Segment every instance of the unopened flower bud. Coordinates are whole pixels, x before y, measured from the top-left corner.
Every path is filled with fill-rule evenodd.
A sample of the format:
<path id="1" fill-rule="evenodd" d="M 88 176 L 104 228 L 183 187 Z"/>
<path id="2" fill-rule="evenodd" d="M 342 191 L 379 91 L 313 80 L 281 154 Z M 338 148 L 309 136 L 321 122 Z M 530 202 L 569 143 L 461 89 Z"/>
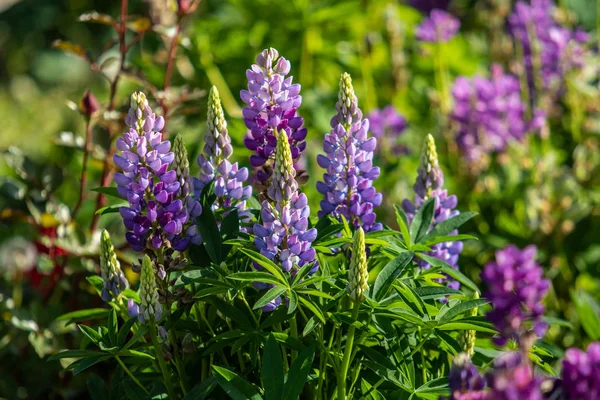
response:
<path id="1" fill-rule="evenodd" d="M 360 226 L 354 234 L 354 240 L 352 250 L 352 256 L 349 271 L 348 285 L 346 289 L 351 300 L 355 302 L 361 301 L 364 297 L 364 293 L 368 288 L 368 273 L 364 231 Z"/>
<path id="2" fill-rule="evenodd" d="M 91 91 L 86 90 L 81 100 L 80 104 L 80 108 L 83 114 L 89 117 L 99 110 L 100 106 L 97 100 Z"/>
<path id="3" fill-rule="evenodd" d="M 101 274 L 104 284 L 101 295 L 103 300 L 107 302 L 120 295 L 120 293 L 128 287 L 128 283 L 122 271 L 109 235 L 107 231 L 103 230 L 101 234 L 100 264 L 101 270 Z"/>
<path id="4" fill-rule="evenodd" d="M 295 178 L 295 171 L 288 138 L 285 131 L 281 130 L 277 137 L 277 141 L 276 154 L 273 174 L 272 183 L 268 190 L 269 197 L 274 201 L 280 203 L 287 203 L 291 198 L 293 193 L 296 192 L 298 187 Z"/>
<path id="5" fill-rule="evenodd" d="M 140 313 L 140 320 L 144 321 L 153 320 L 157 321 L 161 319 L 162 311 L 162 307 L 159 302 L 159 298 L 156 283 L 152 262 L 148 255 L 144 255 L 142 266 L 140 288 L 140 296 L 141 300 Z"/>

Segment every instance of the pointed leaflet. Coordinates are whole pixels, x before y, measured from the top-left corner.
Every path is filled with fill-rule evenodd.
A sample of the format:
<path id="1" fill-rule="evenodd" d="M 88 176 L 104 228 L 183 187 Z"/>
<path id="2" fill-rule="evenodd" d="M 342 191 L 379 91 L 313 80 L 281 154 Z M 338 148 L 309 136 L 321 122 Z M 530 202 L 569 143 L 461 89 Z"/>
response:
<path id="1" fill-rule="evenodd" d="M 264 351 L 262 367 L 262 379 L 264 390 L 265 400 L 278 400 L 283 398 L 284 380 L 284 373 L 283 362 L 281 353 L 281 349 L 273 335 L 269 335 L 264 348 Z"/>
<path id="2" fill-rule="evenodd" d="M 236 373 L 225 368 L 214 365 L 212 365 L 214 375 L 218 383 L 227 394 L 234 400 L 262 400 L 262 398 L 253 386 L 237 374 Z"/>
<path id="3" fill-rule="evenodd" d="M 298 399 L 303 388 L 306 383 L 313 361 L 315 353 L 315 348 L 312 346 L 301 351 L 296 359 L 291 366 L 287 375 L 282 399 L 291 400 Z"/>
<path id="4" fill-rule="evenodd" d="M 385 297 L 395 279 L 401 275 L 405 268 L 411 261 L 414 255 L 412 252 L 403 252 L 397 257 L 389 262 L 381 271 L 378 275 L 374 283 L 372 296 L 375 300 L 379 301 Z"/>

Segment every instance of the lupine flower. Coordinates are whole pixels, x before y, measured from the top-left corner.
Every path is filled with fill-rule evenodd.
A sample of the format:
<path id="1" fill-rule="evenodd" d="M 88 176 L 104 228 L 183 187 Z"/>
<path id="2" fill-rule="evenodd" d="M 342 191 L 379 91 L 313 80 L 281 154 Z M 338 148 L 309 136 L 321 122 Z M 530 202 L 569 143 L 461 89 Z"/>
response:
<path id="1" fill-rule="evenodd" d="M 177 179 L 176 171 L 169 168 L 174 159 L 174 154 L 169 152 L 171 145 L 169 141 L 163 140 L 161 131 L 164 126 L 164 119 L 155 115 L 150 108 L 144 94 L 136 91 L 131 98 L 131 107 L 124 121 L 129 128 L 115 143 L 121 154 L 114 155 L 114 163 L 123 171 L 114 176 L 120 196 L 128 200 L 130 207 L 121 207 L 120 212 L 127 230 L 126 238 L 132 248 L 137 251 L 141 251 L 147 247 L 156 249 L 173 241 L 178 242 L 183 233 L 183 228 L 189 218 L 187 210 L 179 194 L 181 186 Z"/>
<path id="2" fill-rule="evenodd" d="M 129 300 L 128 298 L 128 306 L 127 304 L 128 312 L 129 316 L 133 318 L 139 318 L 140 312 L 140 308 L 138 304 L 136 304 L 134 300 L 130 298 Z"/>
<path id="3" fill-rule="evenodd" d="M 522 46 L 525 71 L 529 88 L 530 98 L 533 104 L 540 92 L 546 92 L 552 95 L 558 94 L 564 86 L 565 74 L 570 71 L 581 68 L 584 64 L 583 45 L 588 39 L 587 33 L 580 31 L 574 31 L 562 26 L 554 19 L 553 14 L 554 5 L 552 0 L 531 0 L 530 2 L 518 1 L 515 5 L 513 13 L 508 18 L 510 30 L 518 46 Z"/>
<path id="4" fill-rule="evenodd" d="M 382 149 L 390 148 L 393 155 L 399 155 L 406 152 L 406 147 L 397 143 L 397 139 L 403 134 L 407 126 L 407 121 L 391 104 L 380 110 L 378 109 L 372 111 L 367 117 L 370 123 L 370 133 L 378 140 L 377 152 L 384 150 Z"/>
<path id="5" fill-rule="evenodd" d="M 454 195 L 448 195 L 447 190 L 443 189 L 444 180 L 443 173 L 439 165 L 437 153 L 434 140 L 432 136 L 428 135 L 424 144 L 421 155 L 421 159 L 416 181 L 413 188 L 416 194 L 414 204 L 406 198 L 402 203 L 402 207 L 406 213 L 410 223 L 417 212 L 427 199 L 435 197 L 435 207 L 434 216 L 430 229 L 432 229 L 440 223 L 450 218 L 457 216 L 460 212 L 456 210 L 457 202 L 457 197 Z M 458 270 L 458 259 L 464 245 L 459 241 L 438 243 L 432 246 L 432 252 L 428 254 L 443 261 Z M 422 268 L 428 269 L 430 265 L 422 260 L 418 261 Z M 459 283 L 455 281 L 450 281 L 448 286 L 458 289 Z M 450 235 L 455 235 L 458 233 L 455 229 Z"/>
<path id="6" fill-rule="evenodd" d="M 163 309 L 161 303 L 160 305 L 153 264 L 148 255 L 144 255 L 142 266 L 140 282 L 140 294 L 141 304 L 139 308 L 139 318 L 141 322 L 149 321 L 153 320 L 158 322 L 161 318 Z"/>
<path id="7" fill-rule="evenodd" d="M 568 400 L 576 400 L 600 399 L 600 341 L 589 344 L 586 352 L 576 348 L 571 348 L 566 351 L 563 361 L 562 378 L 562 390 Z"/>
<path id="8" fill-rule="evenodd" d="M 512 352 L 502 355 L 494 360 L 494 369 L 487 377 L 487 383 L 491 390 L 489 395 L 489 399 L 498 400 L 520 400 L 524 399 L 531 400 L 543 400 L 541 388 L 542 379 L 534 374 L 533 368 L 523 358 L 520 352 Z"/>
<path id="9" fill-rule="evenodd" d="M 460 22 L 457 18 L 442 10 L 438 9 L 434 9 L 430 12 L 430 16 L 424 19 L 416 29 L 416 38 L 421 41 L 435 43 L 446 42 L 453 38 L 457 33 L 460 27 Z"/>
<path id="10" fill-rule="evenodd" d="M 232 155 L 233 151 L 219 95 L 216 86 L 212 86 L 209 95 L 207 119 L 207 128 L 205 137 L 204 154 L 199 155 L 197 162 L 201 169 L 200 177 L 194 179 L 195 194 L 198 199 L 204 187 L 214 180 L 214 190 L 217 200 L 213 205 L 213 211 L 219 208 L 226 209 L 236 206 L 242 215 L 247 201 L 252 195 L 252 187 L 243 185 L 248 177 L 248 169 L 238 167 L 238 162 L 231 164 L 228 158 Z"/>
<path id="11" fill-rule="evenodd" d="M 310 212 L 306 195 L 298 193 L 290 147 L 286 132 L 281 130 L 278 139 L 273 174 L 269 191 L 269 197 L 275 200 L 273 204 L 266 200 L 262 203 L 261 213 L 263 225 L 255 224 L 253 230 L 255 236 L 255 244 L 260 253 L 281 266 L 284 271 L 294 275 L 298 269 L 307 264 L 315 262 L 310 272 L 314 273 L 318 268 L 318 264 L 315 260 L 315 251 L 310 244 L 315 240 L 317 233 L 315 228 L 308 229 L 308 219 Z M 263 307 L 263 311 L 272 311 L 282 302 L 279 297 Z M 260 283 L 255 283 L 255 287 L 262 290 L 268 286 Z M 258 269 L 261 266 L 254 264 Z"/>
<path id="12" fill-rule="evenodd" d="M 257 177 L 260 182 L 267 182 L 271 175 L 270 168 L 275 156 L 274 152 L 276 147 L 278 132 L 284 130 L 290 142 L 292 158 L 296 161 L 306 146 L 305 140 L 307 132 L 303 125 L 303 118 L 296 113 L 301 104 L 300 85 L 292 83 L 292 77 L 285 77 L 290 71 L 290 63 L 287 59 L 280 57 L 277 49 L 271 48 L 262 51 L 256 58 L 256 62 L 246 73 L 248 81 L 248 90 L 241 90 L 240 95 L 243 102 L 247 104 L 242 110 L 245 123 L 249 131 L 244 140 L 246 147 L 256 153 L 249 158 L 253 167 L 264 167 L 257 172 Z"/>
<path id="13" fill-rule="evenodd" d="M 197 245 L 201 244 L 202 240 L 196 225 L 195 220 L 202 212 L 202 208 L 200 204 L 192 195 L 192 180 L 189 171 L 189 165 L 188 154 L 182 137 L 179 133 L 175 138 L 173 147 L 174 153 L 173 169 L 176 173 L 176 179 L 180 185 L 180 189 L 177 197 L 183 201 L 189 216 L 189 221 L 182 227 L 186 234 L 172 240 L 172 245 L 177 250 L 185 250 L 189 244 L 191 242 Z"/>
<path id="14" fill-rule="evenodd" d="M 373 182 L 380 175 L 380 168 L 373 166 L 373 152 L 376 147 L 377 139 L 373 137 L 368 138 L 369 124 L 368 119 L 362 119 L 362 113 L 358 106 L 352 85 L 350 76 L 345 72 L 340 79 L 340 90 L 336 107 L 337 113 L 331 120 L 332 131 L 325 136 L 323 147 L 325 155 L 320 154 L 317 158 L 318 164 L 327 171 L 323 174 L 323 181 L 317 183 L 317 190 L 326 197 L 321 202 L 319 217 L 330 214 L 337 218 L 345 217 L 356 228 L 360 226 L 367 232 L 383 229 L 381 223 L 377 223 L 374 209 L 382 203 L 382 195 L 376 191 Z"/>
<path id="15" fill-rule="evenodd" d="M 509 143 L 522 141 L 527 133 L 539 128 L 543 122 L 543 116 L 539 111 L 535 111 L 535 117 L 530 122 L 525 118 L 526 105 L 522 100 L 520 84 L 517 78 L 511 75 L 505 74 L 499 65 L 493 65 L 492 70 L 492 78 L 488 79 L 480 77 L 470 79 L 463 77 L 457 78 L 452 89 L 452 93 L 454 100 L 454 107 L 451 116 L 457 127 L 456 141 L 459 148 L 469 161 L 478 161 L 488 153 L 504 151 Z"/>
<path id="16" fill-rule="evenodd" d="M 102 299 L 107 302 L 120 295 L 120 293 L 128 287 L 128 282 L 120 267 L 114 248 L 107 230 L 103 230 L 101 234 L 100 251 L 100 260 L 101 276 L 103 280 L 103 288 L 101 294 Z"/>
<path id="17" fill-rule="evenodd" d="M 360 302 L 364 297 L 364 293 L 368 288 L 368 282 L 367 253 L 365 245 L 365 240 L 363 228 L 358 227 L 354 234 L 351 260 L 349 270 L 348 283 L 346 290 L 351 300 L 355 302 Z"/>
<path id="18" fill-rule="evenodd" d="M 486 385 L 485 380 L 479 373 L 476 366 L 472 364 L 471 360 L 468 354 L 464 353 L 460 353 L 454 357 L 452 366 L 449 373 L 449 386 L 451 393 L 450 400 L 482 400 L 487 398 L 487 394 L 484 391 Z"/>
<path id="19" fill-rule="evenodd" d="M 504 345 L 510 338 L 519 341 L 529 328 L 526 323 L 530 322 L 533 327 L 533 332 L 541 337 L 545 333 L 547 326 L 541 319 L 544 311 L 542 300 L 549 288 L 549 281 L 543 278 L 543 269 L 535 261 L 537 249 L 532 245 L 520 251 L 514 244 L 496 252 L 496 259 L 485 266 L 482 277 L 489 287 L 485 297 L 493 303 L 493 310 L 487 313 L 488 318 L 494 325 L 501 335 L 493 340 L 499 345 Z"/>

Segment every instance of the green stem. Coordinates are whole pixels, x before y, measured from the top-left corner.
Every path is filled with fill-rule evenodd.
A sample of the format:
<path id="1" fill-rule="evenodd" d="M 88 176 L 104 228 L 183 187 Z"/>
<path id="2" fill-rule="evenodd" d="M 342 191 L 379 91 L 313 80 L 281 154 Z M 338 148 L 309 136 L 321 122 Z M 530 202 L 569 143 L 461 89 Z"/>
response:
<path id="1" fill-rule="evenodd" d="M 157 360 L 163 376 L 163 380 L 168 392 L 170 398 L 175 400 L 174 391 L 168 370 L 163 356 L 162 349 L 157 337 L 157 333 L 156 324 L 152 318 L 149 322 L 149 327 L 152 344 L 153 344 L 155 351 L 156 358 Z"/>
<path id="2" fill-rule="evenodd" d="M 146 395 L 147 395 L 151 394 L 149 392 L 139 381 L 131 372 L 122 361 L 119 356 L 115 356 L 116 359 L 123 369 L 129 376 L 133 381 L 135 383 L 143 390 Z"/>
<path id="3" fill-rule="evenodd" d="M 184 369 L 182 366 L 181 354 L 179 350 L 174 332 L 171 330 L 169 333 L 169 339 L 174 348 L 175 358 L 175 365 L 177 372 L 179 376 L 180 386 L 185 396 L 187 393 L 187 381 L 188 379 Z"/>
<path id="4" fill-rule="evenodd" d="M 340 372 L 338 376 L 338 393 L 337 400 L 346 400 L 346 382 L 347 374 L 350 362 L 350 357 L 352 353 L 355 331 L 355 326 L 351 325 L 348 331 L 348 334 L 346 340 L 344 355 Z M 359 310 L 360 306 L 360 302 L 356 302 L 353 309 L 352 316 L 352 321 L 356 321 L 358 318 Z"/>
<path id="5" fill-rule="evenodd" d="M 290 334 L 292 338 L 296 339 L 298 338 L 297 323 L 296 318 L 294 315 L 290 321 Z M 297 356 L 297 352 L 294 350 L 292 350 L 291 355 L 291 363 L 293 363 Z"/>

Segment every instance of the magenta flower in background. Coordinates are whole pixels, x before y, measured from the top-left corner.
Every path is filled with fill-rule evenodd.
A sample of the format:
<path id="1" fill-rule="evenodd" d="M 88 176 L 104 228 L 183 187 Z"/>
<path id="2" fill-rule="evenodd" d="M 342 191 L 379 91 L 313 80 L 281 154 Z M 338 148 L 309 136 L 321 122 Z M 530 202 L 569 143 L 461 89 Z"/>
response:
<path id="1" fill-rule="evenodd" d="M 516 77 L 505 73 L 499 65 L 492 65 L 492 79 L 477 77 L 472 78 L 458 77 L 452 88 L 452 93 L 454 100 L 454 108 L 450 116 L 457 126 L 456 140 L 458 147 L 469 161 L 478 161 L 486 154 L 504 151 L 509 143 L 522 141 L 527 133 L 539 129 L 544 122 L 544 117 L 540 111 L 536 111 L 533 119 L 529 121 L 525 118 L 526 106 L 522 99 L 519 82 Z"/>
<path id="2" fill-rule="evenodd" d="M 531 102 L 536 105 L 535 101 L 542 92 L 548 93 L 553 97 L 557 95 L 564 89 L 565 75 L 573 69 L 580 69 L 584 63 L 584 50 L 583 45 L 588 39 L 588 34 L 579 30 L 574 31 L 559 24 L 553 17 L 554 5 L 553 0 L 531 0 L 530 3 L 519 1 L 515 4 L 513 12 L 508 19 L 510 31 L 514 38 L 517 45 L 522 46 L 522 50 Z"/>
<path id="3" fill-rule="evenodd" d="M 242 110 L 245 124 L 249 131 L 244 140 L 246 147 L 255 152 L 250 158 L 251 165 L 256 168 L 263 167 L 257 171 L 257 177 L 260 182 L 267 182 L 271 175 L 271 170 L 277 139 L 277 135 L 280 130 L 284 130 L 290 142 L 292 158 L 297 161 L 306 146 L 305 138 L 307 134 L 303 118 L 297 113 L 302 101 L 300 94 L 301 85 L 292 83 L 292 77 L 285 77 L 290 71 L 290 61 L 280 56 L 276 49 L 271 48 L 261 52 L 256 58 L 256 62 L 246 73 L 248 81 L 248 90 L 241 90 L 240 95 L 243 102 L 247 104 Z"/>
<path id="4" fill-rule="evenodd" d="M 391 104 L 380 110 L 378 109 L 372 111 L 367 117 L 370 124 L 370 131 L 377 140 L 379 144 L 375 150 L 380 153 L 384 148 L 390 148 L 393 155 L 399 155 L 407 152 L 406 147 L 397 143 L 397 139 L 403 134 L 407 126 L 407 121 Z"/>
<path id="5" fill-rule="evenodd" d="M 579 400 L 596 399 L 600 398 L 600 342 L 595 342 L 588 345 L 587 352 L 576 348 L 571 348 L 566 351 L 565 356 L 562 363 L 563 367 L 562 372 L 562 389 L 567 398 L 571 400 Z"/>
<path id="6" fill-rule="evenodd" d="M 455 17 L 445 11 L 437 9 L 431 10 L 430 17 L 426 17 L 416 29 L 416 38 L 421 41 L 435 43 L 447 42 L 455 36 L 459 30 L 460 26 L 460 21 Z"/>
<path id="7" fill-rule="evenodd" d="M 373 154 L 378 140 L 374 137 L 368 138 L 369 124 L 368 119 L 362 119 L 362 113 L 359 108 L 349 75 L 345 72 L 340 79 L 340 90 L 336 106 L 337 114 L 332 118 L 331 123 L 332 130 L 327 134 L 323 143 L 324 154 L 319 154 L 317 158 L 318 165 L 326 170 L 323 176 L 323 181 L 317 182 L 317 190 L 324 196 L 318 216 L 331 215 L 337 218 L 345 217 L 355 228 L 361 226 L 365 232 L 375 231 L 382 229 L 382 224 L 377 222 L 374 209 L 382 203 L 382 194 L 378 193 L 373 185 L 373 181 L 379 177 L 380 171 L 379 167 L 373 166 Z"/>
<path id="8" fill-rule="evenodd" d="M 458 353 L 454 359 L 448 377 L 451 394 L 449 400 L 480 400 L 487 399 L 487 395 L 484 391 L 486 384 L 485 380 L 479 373 L 477 367 L 473 365 L 469 357 L 466 353 Z"/>
<path id="9" fill-rule="evenodd" d="M 520 352 L 510 352 L 497 357 L 494 361 L 494 370 L 487 375 L 487 382 L 490 389 L 488 400 L 543 400 L 541 388 L 542 379 L 534 374 L 532 366 L 525 360 Z"/>
<path id="10" fill-rule="evenodd" d="M 550 282 L 543 277 L 543 270 L 540 265 L 535 262 L 537 248 L 531 245 L 521 250 L 512 245 L 496 252 L 496 260 L 486 264 L 481 276 L 489 288 L 484 296 L 492 302 L 493 309 L 487 313 L 487 317 L 501 334 L 493 340 L 499 345 L 504 345 L 510 338 L 520 343 L 523 336 L 531 330 L 539 337 L 543 337 L 548 326 L 541 320 L 545 309 L 542 300 L 549 288 Z"/>

